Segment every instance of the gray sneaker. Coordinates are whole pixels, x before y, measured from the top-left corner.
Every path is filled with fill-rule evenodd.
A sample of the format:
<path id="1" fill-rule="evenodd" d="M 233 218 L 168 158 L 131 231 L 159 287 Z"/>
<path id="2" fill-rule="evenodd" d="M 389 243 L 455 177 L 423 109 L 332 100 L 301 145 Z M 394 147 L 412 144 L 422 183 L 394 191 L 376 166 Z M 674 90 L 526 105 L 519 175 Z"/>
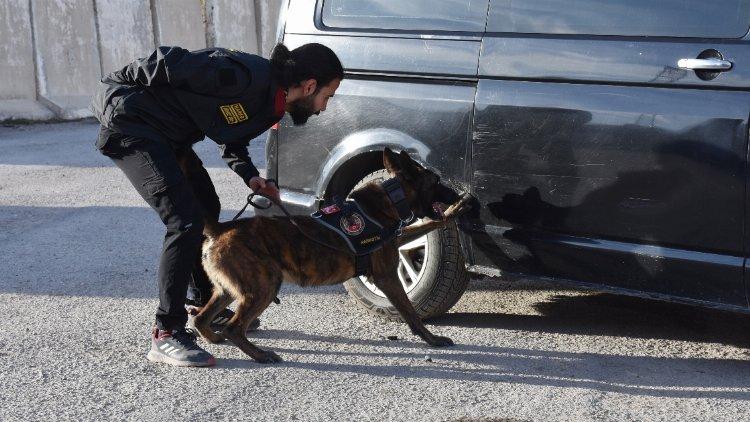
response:
<path id="1" fill-rule="evenodd" d="M 199 367 L 214 366 L 216 362 L 214 357 L 209 353 L 197 345 L 195 334 L 185 329 L 167 331 L 154 328 L 152 335 L 152 345 L 150 350 L 147 355 L 148 361 L 164 363 L 176 366 Z"/>

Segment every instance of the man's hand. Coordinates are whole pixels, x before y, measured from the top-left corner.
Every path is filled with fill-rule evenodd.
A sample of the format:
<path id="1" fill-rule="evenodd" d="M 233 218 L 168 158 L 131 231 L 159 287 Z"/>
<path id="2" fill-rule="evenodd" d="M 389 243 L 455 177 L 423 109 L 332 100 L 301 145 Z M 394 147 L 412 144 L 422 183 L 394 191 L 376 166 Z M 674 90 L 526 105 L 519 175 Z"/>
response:
<path id="1" fill-rule="evenodd" d="M 250 179 L 247 185 L 256 193 L 264 195 L 272 199 L 275 203 L 280 203 L 280 194 L 278 189 L 273 182 L 268 182 L 263 178 L 259 176 L 255 176 Z"/>

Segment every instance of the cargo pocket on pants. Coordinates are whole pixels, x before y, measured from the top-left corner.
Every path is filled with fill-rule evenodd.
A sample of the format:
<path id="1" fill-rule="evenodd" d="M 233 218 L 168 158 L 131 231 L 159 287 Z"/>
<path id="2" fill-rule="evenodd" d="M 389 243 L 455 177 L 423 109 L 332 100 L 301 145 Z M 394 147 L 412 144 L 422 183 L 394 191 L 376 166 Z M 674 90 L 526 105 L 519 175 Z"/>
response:
<path id="1" fill-rule="evenodd" d="M 135 138 L 132 142 L 125 143 L 124 147 L 134 150 L 135 153 L 140 155 L 143 168 L 143 173 L 142 186 L 146 194 L 153 197 L 164 193 L 168 188 L 184 182 L 184 177 L 176 160 L 175 154 L 169 146 L 162 142 Z"/>

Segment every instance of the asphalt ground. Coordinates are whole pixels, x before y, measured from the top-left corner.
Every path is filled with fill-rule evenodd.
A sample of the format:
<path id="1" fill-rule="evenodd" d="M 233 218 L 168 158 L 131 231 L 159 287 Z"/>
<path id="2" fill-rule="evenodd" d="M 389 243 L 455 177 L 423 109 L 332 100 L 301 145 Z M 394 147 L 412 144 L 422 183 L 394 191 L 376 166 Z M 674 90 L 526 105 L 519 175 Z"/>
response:
<path id="1" fill-rule="evenodd" d="M 457 346 L 444 349 L 429 349 L 402 324 L 381 321 L 354 306 L 341 286 L 305 290 L 286 284 L 280 292 L 281 305 L 272 305 L 262 317 L 262 329 L 251 337 L 253 341 L 282 355 L 282 364 L 258 365 L 231 345 L 205 345 L 219 360 L 215 369 L 192 369 L 153 364 L 145 359 L 157 296 L 155 275 L 163 230 L 160 222 L 119 171 L 93 148 L 98 126 L 90 122 L 0 127 L 0 420 L 381 420 L 750 420 L 750 319 L 746 316 L 627 297 L 573 290 L 534 280 L 476 280 L 450 313 L 429 324 L 434 333 L 452 337 Z M 209 139 L 196 146 L 218 188 L 227 220 L 242 206 L 248 189 L 220 160 L 215 146 Z M 250 152 L 262 163 L 263 142 L 254 142 Z"/>

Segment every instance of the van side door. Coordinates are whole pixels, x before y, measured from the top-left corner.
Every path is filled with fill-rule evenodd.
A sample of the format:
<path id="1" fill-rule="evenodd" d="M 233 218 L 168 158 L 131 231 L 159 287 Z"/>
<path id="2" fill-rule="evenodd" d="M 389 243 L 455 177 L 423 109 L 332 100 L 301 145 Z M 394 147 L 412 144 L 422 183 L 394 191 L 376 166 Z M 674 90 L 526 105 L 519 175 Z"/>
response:
<path id="1" fill-rule="evenodd" d="M 647 0 L 608 1 L 492 0 L 481 52 L 472 149 L 472 186 L 481 203 L 481 217 L 471 224 L 474 261 L 479 265 L 634 290 L 747 307 L 743 283 L 745 194 L 750 83 L 749 2 L 740 0 L 654 2 Z"/>

